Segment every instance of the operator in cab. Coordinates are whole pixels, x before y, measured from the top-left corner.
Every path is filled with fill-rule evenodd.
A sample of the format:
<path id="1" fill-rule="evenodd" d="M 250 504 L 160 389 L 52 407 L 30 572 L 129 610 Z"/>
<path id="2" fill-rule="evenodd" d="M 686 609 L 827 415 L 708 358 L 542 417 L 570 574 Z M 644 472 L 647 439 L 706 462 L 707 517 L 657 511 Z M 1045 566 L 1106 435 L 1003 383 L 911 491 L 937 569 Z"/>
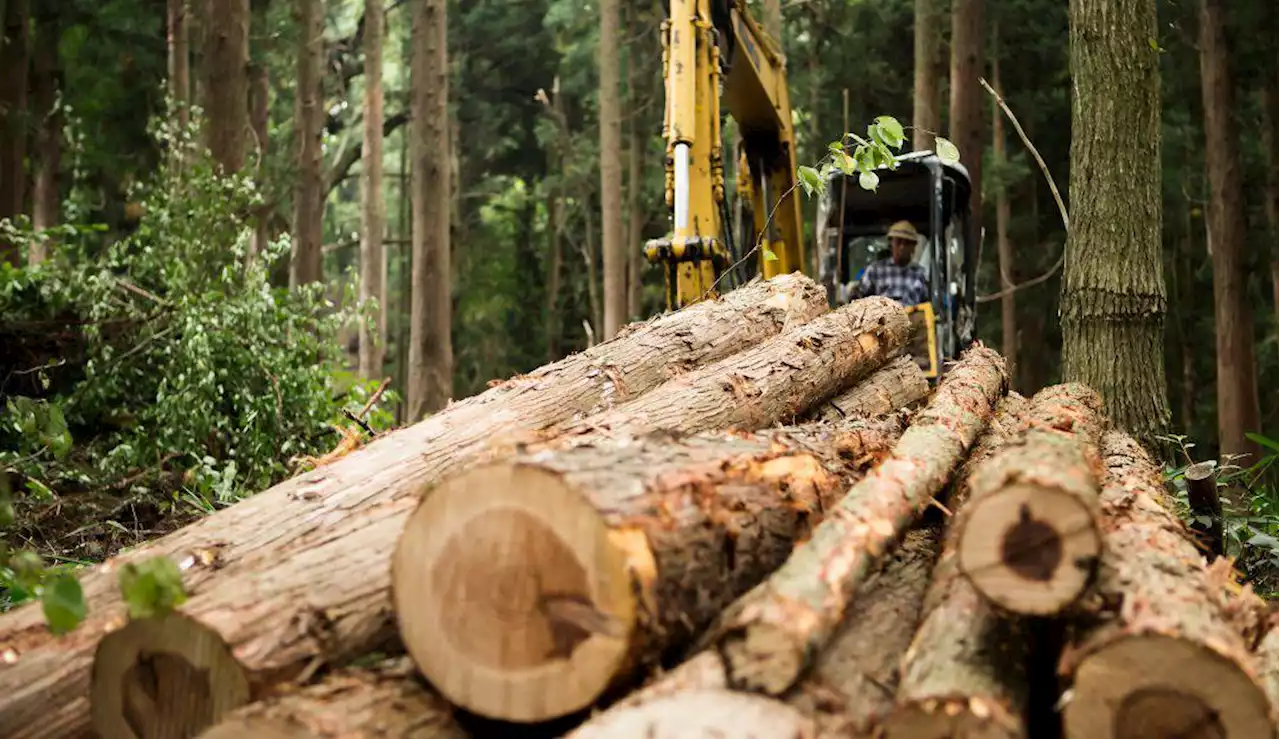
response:
<path id="1" fill-rule="evenodd" d="M 887 258 L 880 259 L 868 265 L 862 273 L 859 283 L 852 289 L 853 297 L 858 298 L 879 295 L 891 298 L 905 306 L 912 306 L 929 301 L 929 285 L 924 267 L 912 261 L 918 241 L 918 232 L 909 221 L 903 220 L 893 224 L 887 232 L 890 253 Z"/>

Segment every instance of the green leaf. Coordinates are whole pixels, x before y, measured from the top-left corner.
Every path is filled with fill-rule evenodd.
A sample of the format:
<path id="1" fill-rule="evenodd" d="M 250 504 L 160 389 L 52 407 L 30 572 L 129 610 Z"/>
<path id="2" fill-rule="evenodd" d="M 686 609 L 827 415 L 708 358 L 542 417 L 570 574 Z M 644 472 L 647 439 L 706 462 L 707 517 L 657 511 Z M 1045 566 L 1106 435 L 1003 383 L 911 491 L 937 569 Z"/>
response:
<path id="1" fill-rule="evenodd" d="M 43 611 L 50 630 L 57 635 L 72 631 L 87 615 L 87 607 L 81 586 L 76 578 L 69 574 L 61 574 L 42 588 L 41 598 Z"/>
<path id="2" fill-rule="evenodd" d="M 814 168 L 802 165 L 798 167 L 798 173 L 801 184 L 808 195 L 812 195 L 821 188 L 822 180 L 818 173 Z"/>
<path id="3" fill-rule="evenodd" d="M 878 127 L 883 139 L 886 144 L 895 148 L 899 148 L 904 143 L 904 133 L 902 125 L 894 118 L 890 116 L 880 116 L 875 119 L 875 123 Z"/>
<path id="4" fill-rule="evenodd" d="M 844 151 L 843 143 L 839 141 L 829 142 L 828 148 L 829 152 L 834 153 L 839 153 Z"/>
<path id="5" fill-rule="evenodd" d="M 119 579 L 122 595 L 129 607 L 131 618 L 148 618 L 162 615 L 186 601 L 180 570 L 171 560 L 163 556 L 157 556 L 139 563 L 127 563 L 121 568 Z"/>
<path id="6" fill-rule="evenodd" d="M 935 151 L 937 155 L 944 163 L 953 164 L 959 161 L 960 156 L 958 148 L 950 141 L 944 137 L 938 136 L 935 140 Z"/>
<path id="7" fill-rule="evenodd" d="M 1263 435 L 1252 432 L 1246 432 L 1245 436 L 1249 439 L 1262 446 L 1271 450 L 1280 452 L 1280 445 L 1278 445 L 1276 440 L 1267 437 Z"/>
<path id="8" fill-rule="evenodd" d="M 834 158 L 836 165 L 844 175 L 852 175 L 856 168 L 856 162 L 847 154 L 842 151 L 835 154 Z"/>
<path id="9" fill-rule="evenodd" d="M 0 469 L 0 529 L 6 528 L 11 525 L 14 519 L 14 511 L 12 503 L 9 479 L 8 474 Z"/>
<path id="10" fill-rule="evenodd" d="M 875 172 L 868 170 L 863 170 L 859 176 L 859 184 L 864 190 L 877 191 L 879 178 Z"/>
<path id="11" fill-rule="evenodd" d="M 767 247 L 763 247 L 763 254 L 766 261 L 777 261 L 778 259 L 777 255 L 773 251 Z"/>

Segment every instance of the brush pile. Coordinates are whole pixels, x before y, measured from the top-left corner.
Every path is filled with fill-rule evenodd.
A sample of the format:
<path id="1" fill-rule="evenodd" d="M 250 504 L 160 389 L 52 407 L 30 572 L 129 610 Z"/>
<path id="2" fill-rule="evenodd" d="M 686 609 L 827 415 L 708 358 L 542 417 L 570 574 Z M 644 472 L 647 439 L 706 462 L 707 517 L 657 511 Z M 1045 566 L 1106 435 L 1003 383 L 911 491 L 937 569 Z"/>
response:
<path id="1" fill-rule="evenodd" d="M 81 574 L 90 616 L 70 635 L 53 636 L 34 605 L 0 617 L 0 736 L 9 738 L 374 737 L 439 739 L 470 736 L 673 737 L 1065 737 L 1080 738 L 1264 737 L 1276 735 L 1276 628 L 1247 590 L 1230 594 L 1230 567 L 1208 562 L 1165 502 L 1160 469 L 1138 444 L 1108 423 L 1096 392 L 1076 384 L 1054 386 L 1026 399 L 1009 391 L 1004 359 L 977 343 L 931 385 L 905 351 L 911 326 L 896 302 L 872 297 L 829 311 L 820 286 L 790 274 L 628 328 L 612 341 L 498 384 L 423 421 Z M 115 583 L 122 564 L 157 555 L 178 564 L 188 597 L 175 611 L 132 619 Z"/>

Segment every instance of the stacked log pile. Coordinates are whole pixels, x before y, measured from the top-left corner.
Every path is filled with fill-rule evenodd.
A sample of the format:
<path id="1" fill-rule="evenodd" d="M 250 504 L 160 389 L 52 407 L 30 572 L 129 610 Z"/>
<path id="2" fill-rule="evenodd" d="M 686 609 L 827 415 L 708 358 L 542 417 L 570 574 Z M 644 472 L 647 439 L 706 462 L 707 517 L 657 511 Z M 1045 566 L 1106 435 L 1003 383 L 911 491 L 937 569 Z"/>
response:
<path id="1" fill-rule="evenodd" d="M 78 630 L 59 638 L 46 631 L 36 605 L 0 617 L 0 737 L 99 736 L 107 739 L 369 737 L 444 739 L 489 735 L 601 737 L 1195 737 L 1273 737 L 1277 730 L 1276 623 L 1239 617 L 1258 605 L 1248 593 L 1233 596 L 1164 502 L 1159 470 L 1143 448 L 1108 423 L 1101 398 L 1088 388 L 1066 383 L 1025 398 L 1009 391 L 1004 360 L 980 344 L 971 346 L 931 388 L 904 349 L 910 324 L 895 302 L 873 297 L 830 311 L 813 281 L 791 274 L 626 329 L 614 340 L 520 376 L 82 575 L 91 614 Z M 180 565 L 189 599 L 169 614 L 130 621 L 114 581 L 121 563 L 160 554 Z"/>

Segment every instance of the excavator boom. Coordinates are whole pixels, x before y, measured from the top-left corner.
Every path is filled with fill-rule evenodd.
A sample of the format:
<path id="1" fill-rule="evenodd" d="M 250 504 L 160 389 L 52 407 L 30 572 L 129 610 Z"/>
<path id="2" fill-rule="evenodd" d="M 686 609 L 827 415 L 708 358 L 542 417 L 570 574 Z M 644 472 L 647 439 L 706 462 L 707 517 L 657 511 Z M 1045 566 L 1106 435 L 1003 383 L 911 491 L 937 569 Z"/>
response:
<path id="1" fill-rule="evenodd" d="M 647 242 L 644 253 L 651 262 L 664 264 L 669 310 L 718 294 L 721 278 L 737 258 L 755 260 L 765 278 L 804 269 L 800 197 L 796 190 L 795 146 L 784 59 L 779 46 L 749 14 L 744 0 L 670 0 L 662 29 L 665 100 L 663 134 L 666 141 L 666 199 L 674 228 L 668 237 Z M 740 196 L 750 197 L 754 222 L 750 242 L 735 246 L 727 206 L 721 126 L 721 95 L 742 136 L 740 164 L 745 163 L 748 171 L 739 173 Z"/>

